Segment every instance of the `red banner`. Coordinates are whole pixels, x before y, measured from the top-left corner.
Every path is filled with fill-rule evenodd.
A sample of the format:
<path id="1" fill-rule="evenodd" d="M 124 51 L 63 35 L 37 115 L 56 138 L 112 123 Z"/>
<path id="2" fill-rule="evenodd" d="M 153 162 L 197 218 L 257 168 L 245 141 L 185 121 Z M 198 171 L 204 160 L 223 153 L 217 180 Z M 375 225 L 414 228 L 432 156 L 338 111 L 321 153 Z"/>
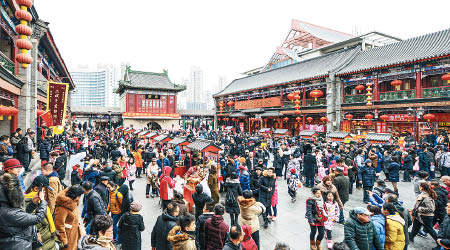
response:
<path id="1" fill-rule="evenodd" d="M 389 119 L 385 121 L 392 121 L 390 122 L 397 121 L 402 121 L 409 122 L 414 120 L 410 119 L 409 121 L 406 117 L 409 115 L 406 114 L 388 114 Z"/>
<path id="2" fill-rule="evenodd" d="M 387 133 L 387 126 L 386 122 L 376 122 L 376 133 Z"/>
<path id="3" fill-rule="evenodd" d="M 64 125 L 64 121 L 66 110 L 68 90 L 68 84 L 64 83 L 48 82 L 47 95 L 47 111 L 50 111 L 52 118 L 52 125 L 57 126 Z"/>
<path id="4" fill-rule="evenodd" d="M 341 124 L 341 131 L 348 132 L 350 133 L 351 131 L 350 122 L 348 120 L 344 120 Z"/>
<path id="5" fill-rule="evenodd" d="M 51 111 L 48 111 L 44 113 L 40 116 L 47 127 L 49 127 L 53 126 L 52 116 Z"/>

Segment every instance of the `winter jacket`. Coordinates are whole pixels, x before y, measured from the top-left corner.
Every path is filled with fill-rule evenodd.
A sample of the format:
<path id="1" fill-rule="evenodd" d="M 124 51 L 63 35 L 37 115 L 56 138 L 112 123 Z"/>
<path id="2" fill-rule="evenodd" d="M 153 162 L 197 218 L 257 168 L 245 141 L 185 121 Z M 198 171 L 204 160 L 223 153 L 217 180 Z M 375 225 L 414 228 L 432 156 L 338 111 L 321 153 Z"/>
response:
<path id="1" fill-rule="evenodd" d="M 241 243 L 242 249 L 249 250 L 258 250 L 257 246 L 254 240 L 252 239 L 251 234 L 252 234 L 250 226 L 244 225 L 242 227 L 242 231 L 245 233 L 243 241 Z"/>
<path id="2" fill-rule="evenodd" d="M 409 243 L 409 235 L 408 228 L 413 224 L 411 215 L 408 210 L 403 207 L 401 203 L 397 201 L 398 202 L 395 202 L 391 203 L 395 206 L 396 210 L 400 212 L 405 221 L 404 228 L 403 226 L 403 231 L 405 234 L 405 242 L 407 246 Z"/>
<path id="3" fill-rule="evenodd" d="M 92 190 L 86 195 L 85 194 L 86 199 L 85 202 L 87 202 L 86 211 L 86 216 L 85 216 L 87 221 L 91 221 L 96 215 L 105 215 L 106 213 L 106 209 L 102 199 L 99 194 L 96 191 Z"/>
<path id="4" fill-rule="evenodd" d="M 248 170 L 244 170 L 240 175 L 240 178 L 239 178 L 242 190 L 244 191 L 246 190 L 250 190 L 250 177 L 248 172 L 246 171 Z"/>
<path id="5" fill-rule="evenodd" d="M 388 173 L 388 178 L 390 182 L 399 182 L 399 178 L 400 164 L 396 162 L 392 161 L 388 167 L 387 168 L 389 172 Z"/>
<path id="6" fill-rule="evenodd" d="M 136 178 L 136 165 L 134 164 L 127 164 L 127 180 L 130 181 L 134 181 Z"/>
<path id="7" fill-rule="evenodd" d="M 200 193 L 194 192 L 196 193 L 192 194 L 192 198 L 194 202 L 195 206 L 195 217 L 197 218 L 203 213 L 203 209 L 206 203 L 212 201 L 211 197 L 204 193 Z"/>
<path id="8" fill-rule="evenodd" d="M 430 165 L 430 163 L 426 153 L 422 151 L 418 153 L 419 159 L 419 164 L 420 170 L 424 170 L 428 168 Z"/>
<path id="9" fill-rule="evenodd" d="M 117 214 L 121 214 L 122 212 L 121 210 L 124 196 L 117 190 L 119 190 L 119 186 L 116 186 L 114 190 L 115 191 L 110 192 L 109 195 L 108 203 L 106 212 L 110 212 L 115 215 Z"/>
<path id="10" fill-rule="evenodd" d="M 320 209 L 319 208 L 315 199 L 309 197 L 306 201 L 306 210 L 305 217 L 308 221 L 309 224 L 315 226 L 324 226 L 324 220 L 326 216 L 326 208 L 324 204 L 324 210 Z"/>
<path id="11" fill-rule="evenodd" d="M 443 218 L 446 213 L 446 208 L 448 201 L 447 197 L 449 193 L 443 188 L 439 186 L 439 187 L 436 188 L 435 191 L 437 195 L 437 199 L 435 201 L 435 208 L 434 215 L 438 217 L 442 217 Z"/>
<path id="12" fill-rule="evenodd" d="M 118 227 L 120 231 L 122 242 L 122 250 L 141 250 L 142 239 L 141 238 L 141 232 L 145 230 L 145 227 L 142 215 L 138 214 L 131 213 L 127 213 L 123 214 L 120 219 L 118 223 Z"/>
<path id="13" fill-rule="evenodd" d="M 33 150 L 29 148 L 27 143 L 19 143 L 16 148 L 17 152 L 17 158 L 21 163 L 24 167 L 28 167 L 30 163 L 30 158 L 29 156 L 32 151 Z"/>
<path id="14" fill-rule="evenodd" d="M 59 193 L 56 200 L 56 207 L 54 216 L 55 226 L 59 234 L 60 239 L 64 245 L 68 245 L 67 250 L 76 250 L 78 242 L 81 236 L 81 232 L 79 226 L 78 203 L 66 196 L 67 189 Z"/>
<path id="15" fill-rule="evenodd" d="M 222 249 L 224 245 L 227 238 L 227 233 L 229 229 L 229 227 L 226 223 L 221 215 L 213 215 L 212 217 L 206 220 L 205 225 L 205 235 L 206 249 L 209 250 L 213 250 Z"/>
<path id="16" fill-rule="evenodd" d="M 444 221 L 440 224 L 438 233 L 437 238 L 441 240 L 440 243 L 447 247 L 450 248 L 450 219 L 449 215 L 446 215 Z"/>
<path id="17" fill-rule="evenodd" d="M 377 250 L 385 249 L 381 243 L 375 227 L 372 222 L 364 223 L 360 221 L 354 211 L 355 210 L 350 210 L 350 216 L 346 223 L 344 227 L 344 234 L 345 236 L 344 241 L 351 250 L 372 250 L 373 246 Z"/>
<path id="18" fill-rule="evenodd" d="M 108 250 L 113 249 L 114 245 L 110 242 L 107 247 L 103 247 L 101 244 L 101 243 L 96 242 L 96 236 L 86 235 L 82 237 L 78 243 L 78 250 Z"/>
<path id="19" fill-rule="evenodd" d="M 247 199 L 242 196 L 238 196 L 238 203 L 240 207 L 240 214 L 238 218 L 238 223 L 241 225 L 247 225 L 251 227 L 252 234 L 260 229 L 260 226 L 258 217 L 266 211 L 265 207 L 262 203 L 258 202 L 257 203 L 254 197 Z"/>
<path id="20" fill-rule="evenodd" d="M 50 209 L 51 213 L 54 213 L 55 207 L 56 198 L 59 193 L 63 190 L 63 188 L 58 175 L 57 172 L 52 172 L 51 174 L 47 176 L 49 180 L 49 185 L 52 189 L 51 191 L 50 188 L 47 192 L 47 197 L 48 205 Z"/>
<path id="21" fill-rule="evenodd" d="M 386 220 L 383 214 L 378 214 L 371 217 L 371 221 L 374 225 L 377 234 L 378 234 L 381 245 L 385 246 L 386 232 L 386 228 L 385 223 L 386 225 Z"/>
<path id="22" fill-rule="evenodd" d="M 405 170 L 409 170 L 409 171 L 413 169 L 413 162 L 412 157 L 408 155 L 409 156 L 407 156 L 403 158 L 402 157 L 403 163 L 402 168 Z"/>
<path id="23" fill-rule="evenodd" d="M 376 172 L 375 168 L 371 167 L 367 167 L 365 166 L 361 168 L 359 172 L 359 177 L 362 181 L 363 186 L 371 187 L 374 186 L 376 174 Z"/>
<path id="24" fill-rule="evenodd" d="M 107 188 L 103 183 L 99 183 L 94 189 L 100 196 L 102 200 L 104 205 L 106 206 L 108 205 L 109 197 L 109 192 Z"/>
<path id="25" fill-rule="evenodd" d="M 160 196 L 162 200 L 172 200 L 174 196 L 174 189 L 176 181 L 171 178 L 170 175 L 172 168 L 168 166 L 167 165 L 164 169 L 163 174 L 160 176 L 159 180 L 160 184 Z"/>
<path id="26" fill-rule="evenodd" d="M 273 167 L 276 169 L 281 169 L 283 167 L 282 158 L 278 152 L 276 152 L 275 154 L 274 152 L 274 156 Z"/>
<path id="27" fill-rule="evenodd" d="M 230 203 L 229 204 L 226 200 L 225 203 L 225 208 L 227 213 L 232 213 L 239 214 L 240 210 L 239 211 L 239 206 L 237 201 L 237 197 L 242 195 L 242 189 L 238 179 L 227 179 L 225 183 L 225 190 L 226 188 L 228 194 L 228 192 L 232 192 L 235 198 L 234 202 Z"/>
<path id="28" fill-rule="evenodd" d="M 334 178 L 333 183 L 337 190 L 339 197 L 341 200 L 344 205 L 349 199 L 349 191 L 350 181 L 349 177 L 346 176 L 342 174 L 339 174 Z"/>
<path id="29" fill-rule="evenodd" d="M 304 170 L 304 175 L 308 178 L 314 177 L 317 166 L 317 162 L 316 157 L 309 153 L 304 155 L 304 167 L 303 172 Z"/>
<path id="30" fill-rule="evenodd" d="M 213 215 L 212 211 L 211 213 L 204 213 L 199 216 L 196 221 L 196 232 L 197 248 L 198 250 L 202 250 L 206 249 L 205 234 L 205 224 L 206 220 L 212 217 Z"/>
<path id="31" fill-rule="evenodd" d="M 254 193 L 259 191 L 259 181 L 262 176 L 262 174 L 258 176 L 256 172 L 257 171 L 255 171 L 251 173 L 250 186 L 250 187 L 253 192 Z"/>
<path id="32" fill-rule="evenodd" d="M 170 231 L 167 238 L 168 241 L 171 242 L 173 250 L 197 250 L 195 239 L 195 236 L 186 232 L 182 231 L 180 226 L 174 226 Z"/>
<path id="33" fill-rule="evenodd" d="M 426 193 L 422 193 L 417 197 L 414 209 L 417 210 L 418 214 L 422 216 L 434 216 L 435 206 L 435 201 Z"/>
<path id="34" fill-rule="evenodd" d="M 67 162 L 67 157 L 64 152 L 63 154 L 62 154 L 56 158 L 54 165 L 54 170 L 58 173 L 60 180 L 64 180 L 65 179 Z"/>
<path id="35" fill-rule="evenodd" d="M 214 201 L 214 202 L 216 205 L 219 201 L 218 183 L 218 179 L 217 174 L 211 174 L 211 172 L 208 176 L 208 186 L 210 189 L 211 193 L 211 197 Z"/>
<path id="36" fill-rule="evenodd" d="M 315 186 L 320 189 L 322 193 L 323 194 L 327 192 L 330 192 L 334 194 L 336 198 L 336 201 L 341 208 L 343 207 L 343 204 L 340 198 L 337 188 L 332 184 L 329 186 L 326 185 L 322 182 Z"/>
<path id="37" fill-rule="evenodd" d="M 405 222 L 403 218 L 397 213 L 393 214 L 395 215 L 390 215 L 386 216 L 386 234 L 385 249 L 388 250 L 403 250 L 405 246 L 405 241 L 404 226 Z"/>
<path id="38" fill-rule="evenodd" d="M 265 170 L 262 175 L 262 176 L 259 181 L 258 186 L 259 184 L 259 202 L 261 202 L 265 207 L 269 207 L 271 204 L 272 197 L 275 187 L 275 174 L 269 175 L 269 171 Z M 271 189 L 269 192 L 269 188 Z"/>
<path id="39" fill-rule="evenodd" d="M 118 182 L 118 180 L 117 175 L 115 171 L 113 171 L 111 167 L 107 166 L 107 168 L 106 166 L 101 174 L 101 176 L 105 176 L 109 178 L 110 181 L 112 181 L 117 184 Z"/>
<path id="40" fill-rule="evenodd" d="M 135 161 L 135 164 L 137 168 L 142 168 L 143 166 L 143 162 L 141 152 L 142 150 L 137 151 L 139 152 L 133 152 L 133 156 Z"/>
<path id="41" fill-rule="evenodd" d="M 324 203 L 324 206 L 326 206 L 327 215 L 327 219 L 324 223 L 325 229 L 330 230 L 332 230 L 335 223 L 336 222 L 339 220 L 340 213 L 340 209 L 338 204 L 334 201 L 335 202 L 330 202 L 328 201 Z"/>
<path id="42" fill-rule="evenodd" d="M 112 167 L 112 171 L 113 169 L 116 174 L 117 178 L 121 179 L 122 177 L 123 179 L 123 174 L 122 172 L 124 169 L 121 165 L 116 162 L 113 162 Z"/>
<path id="43" fill-rule="evenodd" d="M 170 242 L 168 242 L 167 237 L 170 230 L 177 225 L 177 222 L 178 218 L 170 215 L 168 213 L 164 212 L 163 214 L 158 217 L 156 222 L 151 233 L 151 247 L 155 247 L 158 250 L 172 250 L 172 246 Z"/>
<path id="44" fill-rule="evenodd" d="M 232 241 L 228 240 L 227 240 L 225 244 L 225 245 L 222 250 L 245 250 L 242 247 L 241 243 L 238 243 L 240 244 L 236 246 Z"/>
<path id="45" fill-rule="evenodd" d="M 47 203 L 45 200 L 40 202 L 34 214 L 27 213 L 20 208 L 12 207 L 7 197 L 7 190 L 4 185 L 14 185 L 15 189 L 10 195 L 19 195 L 13 192 L 17 191 L 21 192 L 17 178 L 6 174 L 1 177 L 0 192 L 0 249 L 17 250 L 32 250 L 32 226 L 41 222 L 46 215 L 47 207 Z"/>
<path id="46" fill-rule="evenodd" d="M 40 159 L 47 160 L 49 159 L 50 149 L 50 144 L 45 140 L 39 144 L 38 150 L 40 153 Z"/>
<path id="47" fill-rule="evenodd" d="M 78 172 L 79 171 L 72 171 L 71 174 L 71 185 L 81 184 L 82 180 Z"/>

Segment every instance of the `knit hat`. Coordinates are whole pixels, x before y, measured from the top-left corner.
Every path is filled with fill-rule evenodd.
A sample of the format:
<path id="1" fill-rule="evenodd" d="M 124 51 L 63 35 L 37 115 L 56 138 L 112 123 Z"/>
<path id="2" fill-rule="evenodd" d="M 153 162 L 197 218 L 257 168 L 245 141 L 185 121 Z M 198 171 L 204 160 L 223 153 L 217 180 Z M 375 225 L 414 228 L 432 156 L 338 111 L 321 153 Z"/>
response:
<path id="1" fill-rule="evenodd" d="M 10 159 L 9 159 L 3 163 L 3 171 L 4 171 L 15 168 L 21 168 L 22 166 L 19 160 L 18 160 L 14 158 Z"/>
<path id="2" fill-rule="evenodd" d="M 49 187 L 49 179 L 47 177 L 43 176 L 36 176 L 33 181 L 31 185 L 31 186 L 36 187 Z"/>
<path id="3" fill-rule="evenodd" d="M 138 201 L 133 201 L 130 205 L 130 207 L 131 211 L 135 212 L 139 212 L 142 208 L 142 204 Z"/>
<path id="4" fill-rule="evenodd" d="M 295 168 L 291 168 L 290 171 L 291 174 L 295 174 L 296 173 L 296 169 Z"/>

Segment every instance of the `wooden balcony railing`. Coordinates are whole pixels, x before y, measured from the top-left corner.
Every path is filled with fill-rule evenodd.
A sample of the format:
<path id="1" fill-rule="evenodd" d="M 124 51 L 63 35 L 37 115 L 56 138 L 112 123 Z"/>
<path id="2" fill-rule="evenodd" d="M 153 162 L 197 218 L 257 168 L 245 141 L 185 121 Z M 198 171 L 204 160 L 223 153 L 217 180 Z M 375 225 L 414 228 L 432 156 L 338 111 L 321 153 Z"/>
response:
<path id="1" fill-rule="evenodd" d="M 415 90 L 405 90 L 401 91 L 385 92 L 379 94 L 379 100 L 382 101 L 400 100 L 405 99 L 414 99 L 415 97 Z"/>
<path id="2" fill-rule="evenodd" d="M 326 98 L 319 98 L 319 100 L 318 98 L 316 102 L 314 99 L 306 99 L 306 106 L 326 106 Z"/>
<path id="3" fill-rule="evenodd" d="M 6 69 L 13 74 L 15 73 L 15 66 L 13 62 L 7 56 L 0 52 L 0 65 Z"/>
<path id="4" fill-rule="evenodd" d="M 449 97 L 450 95 L 450 86 L 446 86 L 448 87 L 429 88 L 427 88 L 423 89 L 423 94 L 422 92 L 423 98 L 445 97 Z"/>
<path id="5" fill-rule="evenodd" d="M 361 94 L 359 95 L 352 95 L 344 96 L 344 103 L 348 104 L 355 103 L 362 103 L 366 102 L 366 98 L 367 98 L 365 94 Z"/>

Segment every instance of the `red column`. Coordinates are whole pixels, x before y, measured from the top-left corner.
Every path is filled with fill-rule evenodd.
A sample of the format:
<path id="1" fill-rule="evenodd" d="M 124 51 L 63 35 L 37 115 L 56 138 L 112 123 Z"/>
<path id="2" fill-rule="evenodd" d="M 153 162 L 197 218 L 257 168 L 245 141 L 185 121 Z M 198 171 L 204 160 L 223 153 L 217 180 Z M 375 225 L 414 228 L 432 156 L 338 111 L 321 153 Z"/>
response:
<path id="1" fill-rule="evenodd" d="M 303 117 L 302 124 L 303 129 L 305 129 L 305 115 L 303 112 L 303 116 L 302 119 Z"/>
<path id="2" fill-rule="evenodd" d="M 373 93 L 373 101 L 375 101 L 379 100 L 379 88 L 378 84 L 379 82 L 378 78 L 379 77 L 375 78 L 373 82 L 374 83 L 373 87 L 374 86 L 373 91 L 374 95 Z"/>
<path id="3" fill-rule="evenodd" d="M 281 90 L 281 108 L 285 107 L 284 106 L 283 90 L 282 88 Z"/>
<path id="4" fill-rule="evenodd" d="M 303 89 L 302 104 L 303 107 L 307 106 L 306 105 L 306 90 L 304 87 Z"/>
<path id="5" fill-rule="evenodd" d="M 421 71 L 417 71 L 419 72 L 416 72 L 416 83 L 415 94 L 415 98 L 422 98 L 422 80 L 421 82 L 422 76 L 421 78 L 422 74 Z"/>

